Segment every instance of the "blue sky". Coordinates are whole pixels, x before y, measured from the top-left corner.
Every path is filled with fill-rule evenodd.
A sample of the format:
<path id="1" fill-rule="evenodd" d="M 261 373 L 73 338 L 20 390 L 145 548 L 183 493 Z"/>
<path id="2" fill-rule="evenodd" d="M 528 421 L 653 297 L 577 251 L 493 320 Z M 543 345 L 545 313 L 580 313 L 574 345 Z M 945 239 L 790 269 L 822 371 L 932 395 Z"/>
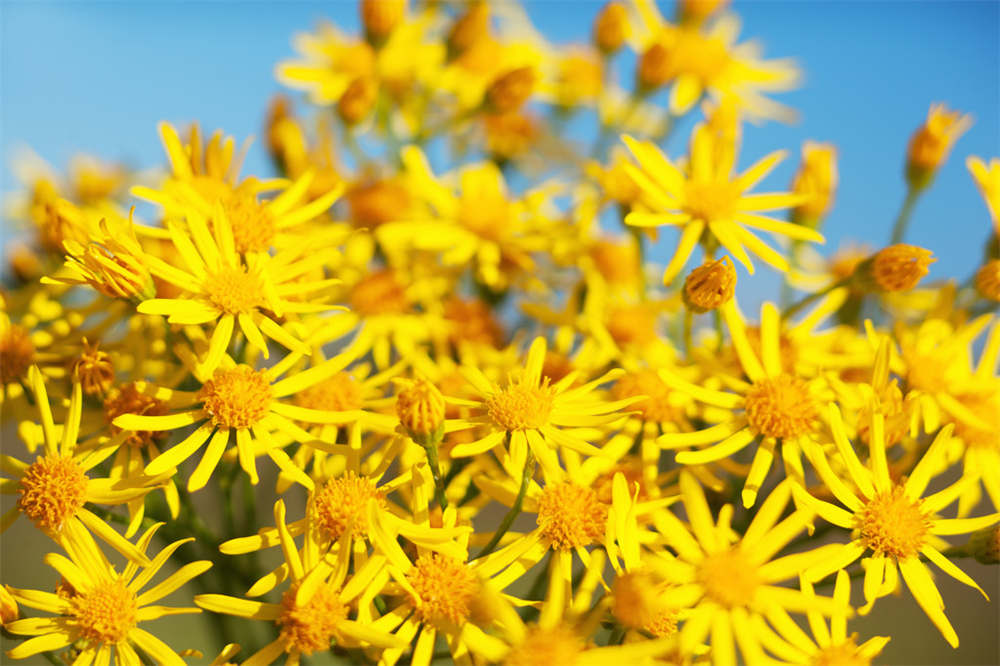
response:
<path id="1" fill-rule="evenodd" d="M 764 184 L 766 190 L 784 187 L 790 180 L 803 139 L 833 141 L 839 148 L 841 183 L 836 206 L 825 228 L 831 250 L 844 238 L 883 244 L 904 193 L 901 165 L 908 137 L 923 119 L 931 102 L 940 101 L 974 115 L 975 125 L 959 142 L 934 186 L 918 205 L 907 240 L 933 249 L 939 258 L 931 276 L 968 276 L 989 226 L 986 211 L 963 165 L 966 155 L 996 156 L 1000 149 L 1000 6 L 997 2 L 735 2 L 743 22 L 742 38 L 762 41 L 767 57 L 796 57 L 806 74 L 803 88 L 779 98 L 801 112 L 798 125 L 767 124 L 745 130 L 743 166 L 779 147 L 793 154 Z M 60 168 L 73 153 L 84 151 L 147 168 L 163 160 L 154 125 L 161 119 L 183 124 L 196 119 L 207 129 L 221 128 L 237 137 L 258 136 L 267 99 L 280 88 L 272 77 L 275 62 L 292 55 L 290 37 L 326 15 L 349 30 L 357 26 L 355 3 L 147 2 L 119 3 L 4 2 L 2 8 L 0 103 L 0 192 L 14 189 L 8 162 L 15 146 L 27 144 Z M 537 2 L 526 5 L 538 28 L 556 43 L 587 38 L 599 3 Z M 269 168 L 259 140 L 251 152 L 245 173 L 264 173 Z M 777 276 L 763 272 L 754 282 L 755 290 L 775 291 Z M 684 149 L 682 135 L 669 146 L 672 155 Z"/>

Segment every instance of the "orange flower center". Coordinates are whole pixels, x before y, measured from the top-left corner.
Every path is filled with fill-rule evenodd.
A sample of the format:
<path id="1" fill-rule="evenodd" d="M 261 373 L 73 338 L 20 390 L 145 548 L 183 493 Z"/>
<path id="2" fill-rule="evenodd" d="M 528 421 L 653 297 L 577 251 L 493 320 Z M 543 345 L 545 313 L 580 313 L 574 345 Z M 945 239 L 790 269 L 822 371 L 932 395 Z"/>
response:
<path id="1" fill-rule="evenodd" d="M 504 666 L 573 666 L 577 664 L 580 653 L 586 649 L 585 643 L 567 626 L 560 624 L 549 629 L 537 628 L 530 629 L 523 643 L 515 647 L 504 660 Z"/>
<path id="2" fill-rule="evenodd" d="M 669 423 L 674 422 L 682 416 L 682 410 L 675 404 L 671 400 L 673 393 L 661 379 L 655 370 L 648 368 L 622 376 L 616 383 L 612 389 L 612 395 L 617 400 L 644 395 L 648 397 L 640 402 L 634 404 L 629 408 L 639 410 L 644 420 L 662 423 Z"/>
<path id="3" fill-rule="evenodd" d="M 225 313 L 234 314 L 250 313 L 262 307 L 265 303 L 263 282 L 260 275 L 241 266 L 224 266 L 214 273 L 209 273 L 203 285 L 204 290 L 209 300 Z"/>
<path id="4" fill-rule="evenodd" d="M 299 585 L 294 583 L 283 595 L 280 603 L 281 613 L 275 623 L 280 627 L 279 638 L 284 642 L 286 653 L 295 650 L 307 655 L 328 650 L 338 624 L 347 617 L 348 609 L 340 599 L 338 592 L 327 584 L 322 584 L 305 604 L 300 606 L 296 604 L 295 600 Z"/>
<path id="5" fill-rule="evenodd" d="M 460 625 L 469 617 L 474 600 L 480 589 L 480 583 L 475 573 L 463 562 L 455 558 L 435 553 L 431 553 L 419 557 L 405 578 L 417 594 L 415 601 L 417 612 L 423 621 L 437 626 L 448 624 Z"/>
<path id="6" fill-rule="evenodd" d="M 33 362 L 35 352 L 35 348 L 26 329 L 17 325 L 12 325 L 0 334 L 0 380 L 5 385 L 19 380 L 24 377 L 27 370 Z"/>
<path id="7" fill-rule="evenodd" d="M 752 604 L 760 582 L 757 572 L 757 568 L 742 551 L 737 548 L 711 554 L 697 565 L 697 580 L 704 588 L 708 598 L 726 608 L 746 607 Z"/>
<path id="8" fill-rule="evenodd" d="M 725 220 L 732 220 L 737 210 L 736 205 L 739 199 L 740 192 L 728 181 L 713 181 L 703 182 L 691 180 L 685 183 L 685 197 L 683 210 L 695 219 L 706 223 Z"/>
<path id="9" fill-rule="evenodd" d="M 540 386 L 528 386 L 518 383 L 512 383 L 504 390 L 488 398 L 485 402 L 490 418 L 499 427 L 509 431 L 537 429 L 548 424 L 554 401 L 554 393 L 546 378 Z"/>
<path id="10" fill-rule="evenodd" d="M 106 644 L 118 643 L 126 639 L 129 633 L 137 624 L 137 602 L 135 594 L 128 588 L 124 580 L 117 579 L 84 592 L 79 592 L 69 598 L 70 612 L 74 617 L 72 623 L 84 638 Z"/>
<path id="11" fill-rule="evenodd" d="M 240 253 L 253 252 L 265 252 L 269 250 L 277 233 L 276 221 L 270 211 L 258 201 L 254 195 L 244 192 L 236 192 L 222 200 L 222 205 L 233 231 L 235 249 Z"/>
<path id="12" fill-rule="evenodd" d="M 46 455 L 38 459 L 24 471 L 18 490 L 20 496 L 16 504 L 21 512 L 42 529 L 56 531 L 61 529 L 65 521 L 73 516 L 85 505 L 88 480 L 86 474 L 73 458 L 68 456 Z"/>
<path id="13" fill-rule="evenodd" d="M 665 637 L 673 634 L 677 627 L 677 610 L 665 606 L 661 599 L 666 586 L 646 572 L 630 572 L 616 578 L 613 589 L 612 613 L 619 622 L 628 628 L 645 630 L 657 637 Z"/>
<path id="14" fill-rule="evenodd" d="M 564 550 L 585 546 L 603 539 L 605 533 L 608 511 L 607 505 L 603 504 L 595 491 L 588 487 L 566 482 L 548 486 L 543 490 L 538 502 L 537 523 L 543 533 L 552 543 L 553 547 Z"/>
<path id="15" fill-rule="evenodd" d="M 308 408 L 325 411 L 346 411 L 362 409 L 363 404 L 362 385 L 349 374 L 345 372 L 338 372 L 329 378 L 299 392 L 294 399 L 297 405 Z"/>
<path id="16" fill-rule="evenodd" d="M 357 283 L 353 288 L 349 297 L 351 309 L 364 316 L 392 314 L 401 314 L 410 310 L 410 300 L 406 294 L 405 288 L 399 283 L 391 270 L 386 269 L 369 274 Z"/>
<path id="17" fill-rule="evenodd" d="M 217 427 L 239 429 L 248 428 L 255 425 L 269 413 L 272 396 L 270 382 L 263 372 L 257 372 L 245 364 L 229 369 L 217 369 L 211 379 L 206 382 L 198 393 L 198 397 L 204 404 L 204 409 Z"/>
<path id="18" fill-rule="evenodd" d="M 165 403 L 153 397 L 142 393 L 137 390 L 135 383 L 128 383 L 110 393 L 104 401 L 104 410 L 105 420 L 108 424 L 109 431 L 113 436 L 123 430 L 113 424 L 114 419 L 123 414 L 135 414 L 153 416 L 165 415 L 170 411 Z M 155 439 L 160 439 L 166 436 L 168 432 L 140 431 L 133 431 L 126 440 L 126 444 L 135 447 L 141 447 L 149 445 Z"/>
<path id="19" fill-rule="evenodd" d="M 745 410 L 750 427 L 756 433 L 775 438 L 788 438 L 800 436 L 811 432 L 818 412 L 816 401 L 810 393 L 807 383 L 798 377 L 783 374 L 776 377 L 763 379 L 755 383 L 747 393 Z"/>
<path id="20" fill-rule="evenodd" d="M 878 494 L 867 502 L 866 506 L 855 516 L 856 523 L 862 542 L 877 554 L 885 553 L 901 559 L 917 555 L 924 544 L 930 526 L 928 517 L 921 509 L 919 500 L 915 502 L 904 495 L 903 486 L 895 485 L 890 491 Z"/>
<path id="21" fill-rule="evenodd" d="M 369 501 L 374 501 L 379 508 L 385 508 L 386 502 L 383 493 L 377 489 L 375 482 L 371 479 L 359 476 L 352 471 L 348 471 L 341 477 L 329 480 L 315 493 L 309 506 L 309 512 L 312 519 L 323 531 L 330 540 L 337 540 L 344 534 L 349 532 L 352 536 L 359 537 L 368 533 L 367 505 Z"/>
<path id="22" fill-rule="evenodd" d="M 837 645 L 831 645 L 823 648 L 812 657 L 811 666 L 869 666 L 871 659 L 861 654 L 853 636 L 845 642 Z"/>

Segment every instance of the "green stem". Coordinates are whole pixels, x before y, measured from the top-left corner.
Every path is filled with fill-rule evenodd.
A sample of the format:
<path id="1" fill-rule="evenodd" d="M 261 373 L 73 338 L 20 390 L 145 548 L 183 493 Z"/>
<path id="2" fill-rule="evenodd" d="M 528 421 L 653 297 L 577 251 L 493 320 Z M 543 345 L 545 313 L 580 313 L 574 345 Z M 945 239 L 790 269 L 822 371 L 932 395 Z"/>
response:
<path id="1" fill-rule="evenodd" d="M 445 494 L 445 488 L 444 479 L 441 475 L 438 454 L 437 441 L 431 441 L 423 446 L 425 451 L 435 484 L 435 499 L 442 510 L 446 509 L 448 504 Z"/>
<path id="2" fill-rule="evenodd" d="M 782 318 L 787 320 L 812 303 L 836 289 L 847 285 L 851 280 L 853 275 L 833 283 L 819 292 L 808 295 L 791 306 L 783 313 Z"/>
<path id="3" fill-rule="evenodd" d="M 896 244 L 902 242 L 910 218 L 916 203 L 920 195 L 924 189 L 910 186 L 909 185 L 907 193 L 893 227 L 890 244 Z"/>
<path id="4" fill-rule="evenodd" d="M 535 465 L 534 457 L 529 447 L 527 453 L 520 488 L 514 502 L 488 544 L 476 555 L 476 559 L 486 556 L 494 550 L 520 513 L 525 496 L 531 479 L 534 475 Z"/>

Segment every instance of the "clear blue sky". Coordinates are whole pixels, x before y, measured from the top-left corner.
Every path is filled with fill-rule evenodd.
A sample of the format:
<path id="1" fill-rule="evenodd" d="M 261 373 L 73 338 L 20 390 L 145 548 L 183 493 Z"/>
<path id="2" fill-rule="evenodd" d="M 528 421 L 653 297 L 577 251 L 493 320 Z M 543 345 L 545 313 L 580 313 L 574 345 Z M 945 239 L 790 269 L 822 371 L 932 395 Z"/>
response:
<path id="1" fill-rule="evenodd" d="M 909 135 L 922 120 L 930 103 L 938 100 L 975 115 L 975 126 L 962 138 L 931 191 L 920 201 L 907 240 L 933 249 L 941 261 L 932 267 L 932 276 L 968 276 L 987 231 L 988 217 L 963 164 L 966 155 L 1000 155 L 1000 5 L 996 2 L 738 2 L 734 4 L 744 23 L 742 37 L 762 41 L 767 57 L 796 56 L 807 75 L 802 89 L 779 98 L 802 113 L 800 124 L 788 126 L 772 123 L 745 131 L 743 162 L 747 163 L 776 148 L 788 148 L 794 155 L 764 185 L 779 189 L 789 182 L 803 139 L 831 140 L 839 147 L 841 182 L 837 205 L 825 229 L 831 249 L 845 236 L 877 244 L 884 242 L 903 193 L 901 161 Z M 206 129 L 221 128 L 237 137 L 259 135 L 265 103 L 279 88 L 272 75 L 275 62 L 292 55 L 290 36 L 326 15 L 350 30 L 357 26 L 355 3 L 154 2 L 58 3 L 2 2 L 0 97 L 0 156 L 4 161 L 0 191 L 14 188 L 8 164 L 13 146 L 27 143 L 58 168 L 74 153 L 82 150 L 147 168 L 163 161 L 154 125 L 163 118 L 181 124 L 198 119 Z M 598 2 L 537 2 L 526 5 L 538 28 L 557 43 L 587 38 Z M 266 172 L 266 157 L 257 141 L 244 172 Z M 771 290 L 777 278 L 764 272 L 754 287 Z M 676 140 L 669 149 L 674 155 L 684 147 Z"/>

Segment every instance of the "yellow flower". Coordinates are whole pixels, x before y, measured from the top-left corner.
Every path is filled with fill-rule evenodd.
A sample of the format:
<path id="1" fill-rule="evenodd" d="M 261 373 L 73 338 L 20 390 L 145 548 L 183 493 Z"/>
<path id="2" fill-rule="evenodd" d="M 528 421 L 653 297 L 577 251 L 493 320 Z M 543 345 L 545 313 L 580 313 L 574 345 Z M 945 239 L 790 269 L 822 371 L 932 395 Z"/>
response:
<path id="1" fill-rule="evenodd" d="M 56 617 L 25 618 L 5 625 L 4 629 L 14 634 L 34 636 L 6 653 L 13 659 L 27 658 L 43 652 L 55 651 L 80 641 L 81 651 L 76 660 L 83 663 L 114 664 L 128 665 L 141 663 L 136 646 L 158 664 L 183 666 L 185 662 L 174 650 L 139 625 L 165 616 L 201 612 L 198 608 L 152 605 L 211 568 L 212 562 L 204 560 L 188 563 L 154 586 L 142 591 L 178 548 L 194 539 L 183 539 L 169 544 L 150 561 L 144 554 L 154 535 L 164 523 L 157 523 L 149 528 L 133 547 L 142 557 L 143 565 L 129 562 L 122 573 L 116 572 L 89 534 L 83 531 L 79 538 L 63 544 L 70 558 L 51 552 L 44 560 L 61 575 L 65 583 L 60 594 L 36 590 L 10 589 L 14 597 L 23 605 L 53 613 Z"/>
<path id="2" fill-rule="evenodd" d="M 992 218 L 995 233 L 1000 236 L 1000 159 L 992 158 L 988 165 L 980 158 L 971 155 L 966 162 L 967 167 L 980 192 Z"/>
<path id="3" fill-rule="evenodd" d="M 846 468 L 853 489 L 832 471 L 826 454 L 818 446 L 806 447 L 808 457 L 826 486 L 846 509 L 812 496 L 799 486 L 792 489 L 796 497 L 825 520 L 852 532 L 852 542 L 823 547 L 826 559 L 808 568 L 803 575 L 807 580 L 816 581 L 847 566 L 870 551 L 871 555 L 862 560 L 866 605 L 860 612 L 866 614 L 878 598 L 895 591 L 900 573 L 917 602 L 953 647 L 958 647 L 958 637 L 944 613 L 944 603 L 921 556 L 932 562 L 948 575 L 965 584 L 982 591 L 973 580 L 940 552 L 949 545 L 938 536 L 969 533 L 1000 522 L 1000 513 L 971 519 L 941 519 L 936 514 L 956 500 L 966 485 L 975 482 L 976 478 L 966 478 L 924 498 L 926 487 L 940 467 L 942 454 L 951 437 L 952 425 L 945 426 L 905 480 L 900 482 L 890 477 L 887 459 L 883 414 L 873 413 L 868 466 L 862 465 L 844 429 L 839 410 L 832 403 L 829 407 L 829 420 L 840 459 Z"/>
<path id="4" fill-rule="evenodd" d="M 927 187 L 930 180 L 946 159 L 955 141 L 968 130 L 972 123 L 971 115 L 963 115 L 958 111 L 949 111 L 944 104 L 932 104 L 928 113 L 926 122 L 915 131 L 910 140 L 907 153 L 906 174 L 911 186 L 919 188 Z"/>
<path id="5" fill-rule="evenodd" d="M 802 149 L 802 162 L 794 178 L 792 185 L 792 192 L 806 197 L 805 201 L 794 208 L 792 214 L 794 221 L 815 228 L 829 212 L 832 206 L 838 182 L 838 174 L 836 160 L 836 148 L 831 144 L 823 144 L 806 141 Z"/>
<path id="6" fill-rule="evenodd" d="M 671 163 L 653 143 L 637 141 L 627 136 L 622 137 L 640 166 L 627 166 L 628 172 L 639 186 L 651 212 L 635 208 L 626 218 L 626 224 L 637 227 L 678 226 L 681 230 L 680 242 L 664 272 L 664 283 L 668 283 L 681 271 L 697 244 L 707 238 L 725 248 L 753 274 L 754 268 L 744 246 L 778 271 L 788 271 L 788 262 L 781 254 L 763 242 L 749 228 L 756 228 L 793 239 L 824 242 L 823 236 L 813 230 L 759 214 L 759 212 L 787 208 L 803 201 L 801 195 L 785 193 L 747 194 L 784 156 L 781 151 L 770 154 L 734 178 L 731 173 L 736 157 L 736 146 L 719 146 L 719 139 L 704 124 L 695 129 L 690 150 L 690 168 L 687 173 Z"/>

